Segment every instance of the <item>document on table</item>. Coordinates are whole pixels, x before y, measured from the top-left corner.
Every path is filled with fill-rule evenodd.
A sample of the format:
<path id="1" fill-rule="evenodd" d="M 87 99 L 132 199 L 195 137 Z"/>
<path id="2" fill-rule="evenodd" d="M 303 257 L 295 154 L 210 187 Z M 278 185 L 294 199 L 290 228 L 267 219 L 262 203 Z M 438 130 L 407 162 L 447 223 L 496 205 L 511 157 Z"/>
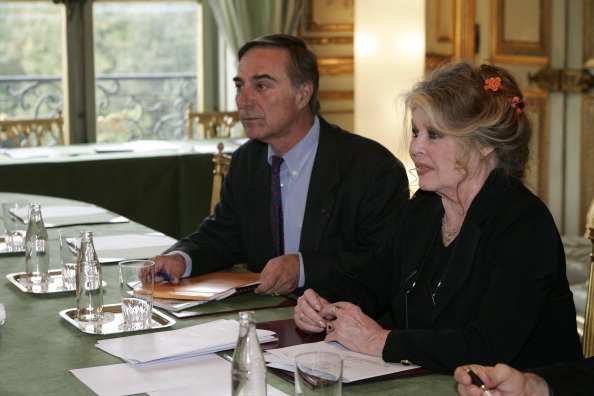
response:
<path id="1" fill-rule="evenodd" d="M 42 206 L 42 214 L 46 228 L 52 228 L 65 226 L 78 225 L 129 222 L 129 219 L 125 218 L 96 205 L 89 204 L 87 205 L 73 205 L 51 206 Z M 21 219 L 25 224 L 28 223 L 28 208 L 24 208 L 13 211 L 14 215 Z"/>
<path id="2" fill-rule="evenodd" d="M 191 396 L 231 395 L 231 363 L 215 354 L 209 354 L 188 359 L 182 362 L 178 361 L 170 362 L 155 366 L 139 368 L 125 363 L 104 366 L 69 370 L 77 378 L 99 396 L 114 396 L 147 393 L 152 396 Z M 286 394 L 268 385 L 267 394 L 271 396 L 281 396 Z"/>
<path id="3" fill-rule="evenodd" d="M 302 353 L 311 352 L 332 352 L 340 355 L 343 360 L 343 382 L 347 383 L 404 371 L 419 368 L 419 366 L 411 365 L 403 365 L 399 363 L 385 363 L 382 358 L 361 354 L 350 350 L 335 342 L 328 343 L 322 341 L 315 343 L 307 343 L 284 348 L 274 349 L 268 350 L 263 353 L 268 366 L 287 371 L 294 372 L 294 366 L 295 356 Z"/>
<path id="4" fill-rule="evenodd" d="M 236 343 L 239 330 L 239 322 L 235 320 L 217 320 L 207 323 L 180 329 L 101 340 L 95 346 L 138 367 L 148 366 L 156 364 L 198 356 L 234 348 Z M 257 333 L 260 343 L 276 341 L 275 333 L 271 331 L 258 329 Z"/>
<path id="5" fill-rule="evenodd" d="M 177 242 L 177 240 L 158 232 L 153 232 L 142 234 L 130 234 L 103 236 L 94 236 L 94 245 L 101 263 L 113 263 L 128 259 L 147 259 L 159 254 Z"/>

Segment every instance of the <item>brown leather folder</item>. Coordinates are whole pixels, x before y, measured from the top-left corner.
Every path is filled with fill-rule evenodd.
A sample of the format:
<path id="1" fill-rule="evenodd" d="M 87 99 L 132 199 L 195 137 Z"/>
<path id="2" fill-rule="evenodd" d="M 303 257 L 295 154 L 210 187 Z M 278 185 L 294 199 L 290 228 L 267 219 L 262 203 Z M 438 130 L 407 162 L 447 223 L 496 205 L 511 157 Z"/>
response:
<path id="1" fill-rule="evenodd" d="M 274 331 L 277 335 L 278 341 L 265 344 L 262 344 L 262 349 L 266 350 L 286 347 L 306 343 L 318 342 L 324 340 L 326 333 L 308 333 L 303 331 L 296 327 L 293 319 L 280 320 L 268 322 L 258 323 L 256 328 Z M 422 368 L 417 368 L 409 370 L 352 382 L 342 385 L 347 385 L 355 383 L 371 382 L 383 380 L 387 380 L 422 375 L 430 374 L 430 371 Z M 286 380 L 294 383 L 294 373 L 280 369 L 268 367 L 269 371 Z"/>

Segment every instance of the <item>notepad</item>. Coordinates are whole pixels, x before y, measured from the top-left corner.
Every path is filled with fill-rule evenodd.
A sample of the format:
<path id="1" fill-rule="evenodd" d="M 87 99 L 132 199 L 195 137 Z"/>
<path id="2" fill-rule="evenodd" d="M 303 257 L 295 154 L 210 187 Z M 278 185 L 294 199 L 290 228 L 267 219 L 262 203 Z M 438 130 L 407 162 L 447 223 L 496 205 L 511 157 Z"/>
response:
<path id="1" fill-rule="evenodd" d="M 179 284 L 175 285 L 167 283 L 155 284 L 154 295 L 155 298 L 186 300 L 200 300 L 205 301 L 220 300 L 231 296 L 253 291 L 260 283 L 260 274 L 248 272 L 216 272 L 191 278 L 181 279 Z"/>

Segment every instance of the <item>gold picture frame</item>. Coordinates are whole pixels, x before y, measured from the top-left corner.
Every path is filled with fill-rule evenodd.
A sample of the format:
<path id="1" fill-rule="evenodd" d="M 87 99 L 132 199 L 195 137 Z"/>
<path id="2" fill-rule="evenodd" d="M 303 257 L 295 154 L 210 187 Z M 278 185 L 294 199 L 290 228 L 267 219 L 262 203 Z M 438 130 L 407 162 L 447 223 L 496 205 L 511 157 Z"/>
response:
<path id="1" fill-rule="evenodd" d="M 354 29 L 354 0 L 308 0 L 306 12 L 306 21 L 305 26 L 308 31 L 319 32 L 352 32 Z"/>
<path id="2" fill-rule="evenodd" d="M 492 0 L 491 16 L 492 32 L 492 52 L 491 57 L 494 62 L 499 63 L 545 65 L 549 64 L 550 28 L 551 15 L 550 0 L 539 0 L 537 10 L 527 10 L 530 4 L 515 0 Z M 535 18 L 537 23 L 526 23 L 526 18 Z M 529 30 L 534 26 L 533 30 Z"/>

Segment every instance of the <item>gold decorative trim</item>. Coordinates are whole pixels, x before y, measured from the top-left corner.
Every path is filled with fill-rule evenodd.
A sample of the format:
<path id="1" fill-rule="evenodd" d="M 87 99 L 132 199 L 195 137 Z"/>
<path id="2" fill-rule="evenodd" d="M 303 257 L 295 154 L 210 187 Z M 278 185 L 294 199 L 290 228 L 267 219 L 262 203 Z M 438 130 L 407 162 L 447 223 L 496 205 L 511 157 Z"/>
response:
<path id="1" fill-rule="evenodd" d="M 525 92 L 527 104 L 526 111 L 533 121 L 535 128 L 533 132 L 532 144 L 527 179 L 534 193 L 538 195 L 543 202 L 547 203 L 548 199 L 548 180 L 549 158 L 549 135 L 548 92 L 540 89 L 526 89 Z"/>
<path id="2" fill-rule="evenodd" d="M 339 56 L 337 57 L 318 57 L 318 66 L 320 75 L 354 75 L 354 56 Z"/>
<path id="3" fill-rule="evenodd" d="M 492 30 L 491 38 L 492 40 L 492 52 L 491 57 L 494 62 L 517 64 L 546 65 L 549 61 L 550 25 L 551 18 L 550 5 L 550 0 L 540 0 L 539 36 L 540 40 L 534 42 L 515 40 L 506 40 L 504 37 L 504 30 L 506 21 L 504 19 L 505 9 L 513 0 L 492 0 L 491 20 Z"/>
<path id="4" fill-rule="evenodd" d="M 348 37 L 345 36 L 341 37 L 303 37 L 304 41 L 309 45 L 352 45 L 354 42 L 353 37 Z"/>
<path id="5" fill-rule="evenodd" d="M 591 132 L 594 131 L 594 94 L 583 94 L 582 97 L 580 144 L 580 172 L 581 176 L 580 207 L 580 219 L 583 231 L 586 225 L 585 223 L 589 205 L 594 195 L 594 133 Z"/>
<path id="6" fill-rule="evenodd" d="M 354 91 L 320 91 L 318 94 L 318 99 L 321 101 L 329 101 L 350 100 L 354 100 Z"/>

